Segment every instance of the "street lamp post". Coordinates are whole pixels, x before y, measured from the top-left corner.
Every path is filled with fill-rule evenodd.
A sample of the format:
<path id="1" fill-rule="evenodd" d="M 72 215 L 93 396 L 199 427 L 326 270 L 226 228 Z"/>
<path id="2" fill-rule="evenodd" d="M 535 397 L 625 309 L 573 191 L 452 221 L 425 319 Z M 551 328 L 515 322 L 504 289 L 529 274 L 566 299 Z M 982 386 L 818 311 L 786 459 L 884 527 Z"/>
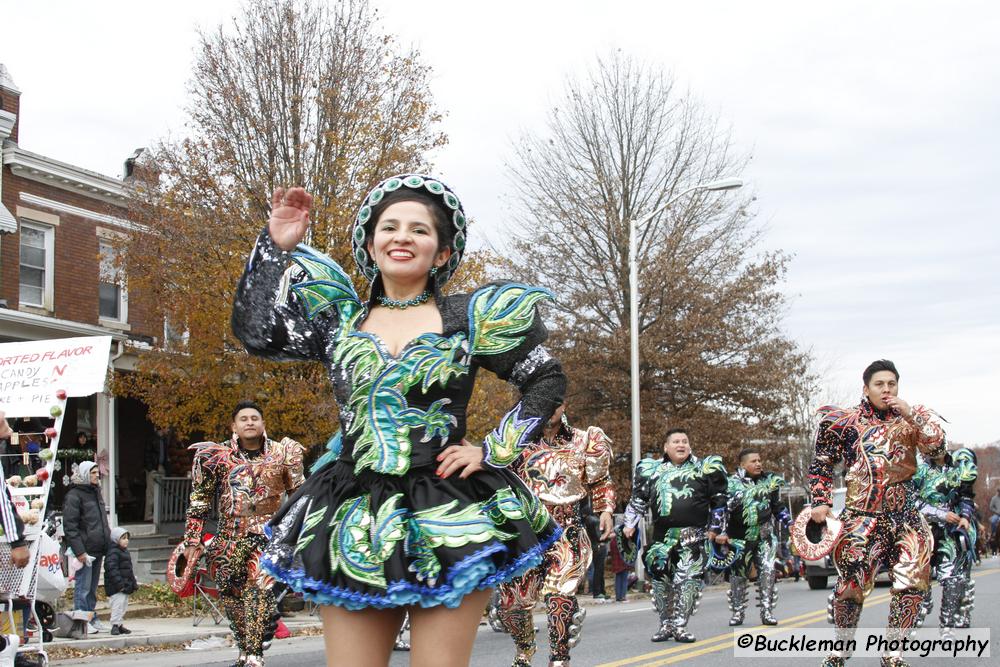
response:
<path id="1" fill-rule="evenodd" d="M 741 188 L 744 182 L 736 177 L 696 185 L 688 188 L 670 199 L 664 204 L 638 222 L 633 218 L 629 218 L 628 256 L 629 268 L 630 330 L 631 368 L 631 417 L 632 439 L 632 464 L 633 470 L 641 458 L 640 433 L 640 404 L 638 330 L 639 326 L 638 309 L 638 261 L 637 234 L 639 230 L 656 216 L 682 197 L 697 191 L 721 191 Z M 643 564 L 640 557 L 636 563 L 636 569 L 639 580 L 643 580 Z M 644 537 L 644 522 L 641 518 L 636 531 Z"/>

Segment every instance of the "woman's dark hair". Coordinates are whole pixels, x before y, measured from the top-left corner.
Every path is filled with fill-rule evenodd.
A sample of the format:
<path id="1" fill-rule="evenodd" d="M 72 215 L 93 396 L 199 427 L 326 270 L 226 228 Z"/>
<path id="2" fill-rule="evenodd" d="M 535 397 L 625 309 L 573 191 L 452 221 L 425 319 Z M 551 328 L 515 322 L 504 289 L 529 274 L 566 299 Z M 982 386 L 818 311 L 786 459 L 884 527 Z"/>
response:
<path id="1" fill-rule="evenodd" d="M 250 400 L 241 400 L 234 408 L 231 415 L 231 420 L 235 421 L 236 416 L 244 409 L 252 409 L 256 410 L 263 420 L 263 412 L 259 405 L 255 402 Z"/>
<path id="2" fill-rule="evenodd" d="M 893 362 L 885 359 L 881 359 L 873 362 L 863 371 L 863 383 L 867 386 L 875 373 L 882 371 L 889 371 L 893 373 L 897 381 L 899 380 L 899 374 Z"/>
<path id="3" fill-rule="evenodd" d="M 385 210 L 391 205 L 402 202 L 411 201 L 425 205 L 429 211 L 438 236 L 438 252 L 451 247 L 454 233 L 449 213 L 438 199 L 421 191 L 408 188 L 401 188 L 388 194 L 376 205 L 372 209 L 371 220 L 368 224 L 367 237 L 372 238 L 375 227 Z"/>

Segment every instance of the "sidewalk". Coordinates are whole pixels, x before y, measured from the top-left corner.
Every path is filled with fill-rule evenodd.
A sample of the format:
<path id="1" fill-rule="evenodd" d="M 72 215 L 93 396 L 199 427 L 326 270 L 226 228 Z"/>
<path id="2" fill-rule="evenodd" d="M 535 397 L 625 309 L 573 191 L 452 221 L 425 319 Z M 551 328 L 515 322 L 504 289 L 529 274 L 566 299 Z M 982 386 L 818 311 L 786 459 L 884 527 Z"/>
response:
<path id="1" fill-rule="evenodd" d="M 134 646 L 149 646 L 184 643 L 196 639 L 203 639 L 211 637 L 227 637 L 231 634 L 228 623 L 224 618 L 217 626 L 211 617 L 203 619 L 198 626 L 193 626 L 191 617 L 179 618 L 142 618 L 130 619 L 126 614 L 125 625 L 133 634 L 113 636 L 108 631 L 90 635 L 84 640 L 76 640 L 65 638 L 56 638 L 50 643 L 46 644 L 46 648 L 62 648 L 66 647 L 81 650 L 100 648 L 108 648 L 117 649 Z M 282 619 L 294 636 L 303 628 L 319 627 L 321 623 L 319 618 L 301 612 Z"/>

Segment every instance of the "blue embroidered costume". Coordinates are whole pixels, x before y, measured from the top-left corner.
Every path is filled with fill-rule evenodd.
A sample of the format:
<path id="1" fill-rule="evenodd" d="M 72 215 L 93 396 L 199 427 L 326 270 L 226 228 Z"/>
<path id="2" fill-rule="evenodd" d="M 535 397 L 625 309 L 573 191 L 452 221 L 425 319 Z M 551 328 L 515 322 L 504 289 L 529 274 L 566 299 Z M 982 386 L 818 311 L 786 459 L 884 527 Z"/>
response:
<path id="1" fill-rule="evenodd" d="M 706 527 L 718 533 L 726 497 L 727 476 L 721 458 L 715 455 L 700 459 L 692 454 L 681 464 L 675 465 L 665 457 L 661 460 L 642 459 L 636 467 L 631 498 L 626 509 L 625 525 L 634 528 L 650 506 L 653 511 L 653 536 L 643 552 L 644 563 L 652 579 L 653 597 L 660 621 L 660 628 L 652 638 L 655 643 L 672 638 L 680 642 L 691 642 L 695 639 L 686 629 L 689 618 L 696 610 L 704 585 L 703 576 L 708 560 L 706 544 Z"/>
<path id="2" fill-rule="evenodd" d="M 372 299 L 381 293 L 381 278 L 366 248 L 379 202 L 389 193 L 407 187 L 433 197 L 455 226 L 449 261 L 432 284 L 444 331 L 419 335 L 393 356 L 377 335 L 359 330 L 373 302 L 362 302 L 344 271 L 327 257 L 303 245 L 290 254 L 276 247 L 265 230 L 258 240 L 238 289 L 232 328 L 251 353 L 278 359 L 320 360 L 328 367 L 340 413 L 342 440 L 271 521 L 271 539 L 261 559 L 263 569 L 312 601 L 353 609 L 410 605 L 457 607 L 470 591 L 496 586 L 536 566 L 561 532 L 546 510 L 514 473 L 505 468 L 536 435 L 563 398 L 565 379 L 559 365 L 541 346 L 547 334 L 535 306 L 552 296 L 547 290 L 519 284 L 490 284 L 470 294 L 442 297 L 438 290 L 456 269 L 465 245 L 465 217 L 457 197 L 439 181 L 415 174 L 388 178 L 367 196 L 353 229 L 354 257 L 372 284 Z M 450 445 L 461 443 L 466 427 L 466 410 L 478 369 L 485 368 L 518 387 L 522 398 L 485 440 L 485 469 L 466 478 L 435 476 L 437 454 Z"/>
<path id="3" fill-rule="evenodd" d="M 732 615 L 730 625 L 734 626 L 743 624 L 748 598 L 748 583 L 753 567 L 757 570 L 757 589 L 761 620 L 766 625 L 778 624 L 773 615 L 776 602 L 776 585 L 775 563 L 778 545 L 778 532 L 773 519 L 786 526 L 792 521 L 787 508 L 779 501 L 779 489 L 786 484 L 784 478 L 766 471 L 754 478 L 741 467 L 728 480 L 728 495 L 723 532 L 730 538 L 731 551 L 729 604 Z"/>
<path id="4" fill-rule="evenodd" d="M 939 626 L 944 634 L 951 634 L 953 628 L 968 628 L 974 601 L 975 582 L 970 578 L 976 555 L 977 528 L 973 487 L 977 478 L 977 462 L 975 454 L 969 449 L 963 448 L 956 451 L 944 454 L 936 459 L 922 459 L 912 480 L 917 494 L 917 507 L 930 524 L 934 539 L 934 549 L 931 560 L 931 565 L 942 590 L 942 597 Z M 929 587 L 925 594 L 920 620 L 932 609 L 932 592 Z M 968 529 L 946 521 L 949 512 L 968 520 Z"/>

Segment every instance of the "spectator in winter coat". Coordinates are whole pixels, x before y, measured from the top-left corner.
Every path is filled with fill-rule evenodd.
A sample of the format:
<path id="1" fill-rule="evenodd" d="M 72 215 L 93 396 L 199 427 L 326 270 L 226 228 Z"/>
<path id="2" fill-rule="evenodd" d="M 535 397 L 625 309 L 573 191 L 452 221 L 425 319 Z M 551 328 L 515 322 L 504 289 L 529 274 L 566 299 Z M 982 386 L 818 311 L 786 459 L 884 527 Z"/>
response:
<path id="1" fill-rule="evenodd" d="M 134 574 L 131 556 L 128 550 L 129 534 L 124 528 L 118 527 L 111 530 L 111 541 L 105 561 L 105 591 L 109 599 L 111 610 L 111 635 L 132 634 L 122 623 L 128 606 L 128 596 L 137 590 L 138 584 Z"/>
<path id="2" fill-rule="evenodd" d="M 80 464 L 66 495 L 63 507 L 64 537 L 72 553 L 69 557 L 78 559 L 82 566 L 75 575 L 73 625 L 69 637 L 76 639 L 86 638 L 87 632 L 97 629 L 89 625 L 96 607 L 96 592 L 103 559 L 107 552 L 111 537 L 105 506 L 99 487 L 99 473 L 94 462 L 86 461 Z"/>
<path id="3" fill-rule="evenodd" d="M 615 602 L 623 602 L 627 600 L 627 595 L 628 581 L 632 566 L 626 561 L 621 548 L 619 535 L 617 533 L 612 537 L 610 545 L 611 567 L 615 575 Z"/>

